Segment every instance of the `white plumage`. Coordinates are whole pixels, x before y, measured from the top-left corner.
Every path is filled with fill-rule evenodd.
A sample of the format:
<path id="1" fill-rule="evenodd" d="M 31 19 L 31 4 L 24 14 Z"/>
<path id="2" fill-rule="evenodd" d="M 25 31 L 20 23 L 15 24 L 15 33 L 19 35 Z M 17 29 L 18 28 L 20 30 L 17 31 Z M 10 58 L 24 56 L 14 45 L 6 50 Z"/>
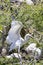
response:
<path id="1" fill-rule="evenodd" d="M 12 59 L 14 57 L 20 59 L 18 58 L 22 58 L 22 56 L 21 55 L 17 53 L 14 53 L 5 57 L 9 59 L 10 57 Z"/>
<path id="2" fill-rule="evenodd" d="M 36 51 L 35 49 L 36 53 L 35 58 L 38 59 L 39 59 L 39 58 L 41 55 L 41 49 L 37 48 L 36 47 Z"/>
<path id="3" fill-rule="evenodd" d="M 32 0 L 17 0 L 20 2 L 25 2 L 29 5 L 32 5 L 33 4 Z"/>
<path id="4" fill-rule="evenodd" d="M 26 49 L 27 52 L 32 51 L 33 53 L 36 49 L 36 44 L 35 43 L 31 43 Z"/>
<path id="5" fill-rule="evenodd" d="M 20 2 L 24 2 L 24 0 L 17 0 Z"/>
<path id="6" fill-rule="evenodd" d="M 26 0 L 26 3 L 30 5 L 32 5 L 34 3 L 30 0 Z"/>
<path id="7" fill-rule="evenodd" d="M 14 20 L 13 22 L 12 20 L 10 31 L 9 29 L 8 35 L 6 39 L 6 41 L 9 45 L 10 44 L 14 42 L 15 43 L 18 38 L 19 40 L 20 35 L 20 31 L 22 27 L 22 24 L 19 22 Z M 19 23 L 19 24 L 18 25 L 18 23 Z"/>
<path id="8" fill-rule="evenodd" d="M 33 56 L 37 59 L 39 59 L 39 58 L 41 55 L 41 49 L 37 48 L 35 43 L 32 43 L 25 49 L 29 54 L 30 50 L 33 55 L 34 55 L 35 52 L 35 56 Z"/>
<path id="9" fill-rule="evenodd" d="M 22 36 L 21 38 L 20 32 L 23 26 L 24 25 L 20 22 L 13 20 L 15 21 L 12 21 L 11 25 L 11 29 L 9 30 L 8 35 L 6 39 L 6 41 L 9 45 L 10 43 L 10 47 L 9 51 L 13 51 L 11 50 L 18 48 L 18 53 L 20 51 L 20 47 L 25 43 L 29 40 L 27 39 L 30 39 L 31 35 L 30 34 L 26 34 L 23 40 Z"/>
<path id="10" fill-rule="evenodd" d="M 20 3 L 25 2 L 29 5 L 33 5 L 33 1 L 31 0 L 11 0 L 11 2 L 16 2 Z"/>

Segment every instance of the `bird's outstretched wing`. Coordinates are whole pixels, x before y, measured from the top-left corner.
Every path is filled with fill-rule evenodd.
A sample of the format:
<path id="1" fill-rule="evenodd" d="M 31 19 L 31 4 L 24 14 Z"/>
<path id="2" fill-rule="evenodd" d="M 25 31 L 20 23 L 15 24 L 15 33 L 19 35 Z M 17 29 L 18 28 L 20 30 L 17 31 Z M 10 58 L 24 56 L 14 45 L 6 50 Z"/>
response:
<path id="1" fill-rule="evenodd" d="M 14 21 L 11 23 L 13 23 L 8 33 L 8 35 L 6 39 L 6 41 L 10 41 L 12 43 L 13 42 L 14 44 L 17 40 L 17 38 L 18 40 L 20 36 L 20 32 L 23 26 L 21 22 L 19 23 L 18 21 Z"/>

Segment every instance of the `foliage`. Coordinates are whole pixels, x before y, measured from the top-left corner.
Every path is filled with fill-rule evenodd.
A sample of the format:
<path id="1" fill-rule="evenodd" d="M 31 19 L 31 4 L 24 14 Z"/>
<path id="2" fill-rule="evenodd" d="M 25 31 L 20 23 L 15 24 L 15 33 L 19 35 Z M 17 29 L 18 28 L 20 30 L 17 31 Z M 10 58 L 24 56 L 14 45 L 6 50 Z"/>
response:
<path id="1" fill-rule="evenodd" d="M 43 31 L 43 4 L 35 5 L 36 6 L 32 5 L 32 6 L 25 4 L 27 3 L 22 3 L 18 8 L 14 2 L 14 4 L 9 2 L 9 0 L 8 1 L 7 3 L 7 1 L 0 3 L 0 6 L 4 7 L 0 10 L 0 24 L 8 25 L 9 23 L 10 22 L 11 22 L 13 17 L 18 20 L 22 22 L 25 26 L 25 27 L 32 26 L 37 30 L 42 31 Z"/>
<path id="2" fill-rule="evenodd" d="M 14 3 L 10 3 L 10 0 L 4 0 L 2 3 L 0 0 L 0 30 L 4 29 L 3 28 L 3 25 L 9 26 L 9 25 L 14 17 L 15 19 L 22 22 L 24 26 L 24 30 L 25 28 L 28 33 L 27 29 L 31 28 L 30 27 L 34 28 L 39 31 L 41 31 L 42 35 L 43 33 L 43 4 L 33 5 L 32 6 L 25 4 L 27 3 L 22 3 L 21 5 L 17 7 L 18 6 Z M 6 63 L 8 60 L 9 59 L 1 58 L 0 59 L 0 65 L 12 65 L 11 63 L 7 64 L 3 62 L 5 61 Z M 31 38 L 28 42 L 28 44 L 26 46 L 30 43 L 34 41 L 35 43 L 36 41 L 32 39 Z M 36 63 L 36 65 L 41 65 L 41 63 Z M 14 59 L 13 58 L 14 62 L 17 62 L 15 61 L 19 59 Z M 0 32 L 0 36 L 1 38 L 1 34 Z M 41 45 L 40 47 L 42 47 Z M 39 45 L 38 44 L 38 46 L 39 46 Z M 11 59 L 11 61 L 12 61 L 12 60 Z M 43 62 L 43 61 L 42 60 L 42 62 Z M 42 63 L 42 65 L 43 65 L 43 64 Z"/>
<path id="3" fill-rule="evenodd" d="M 25 4 L 23 4 L 19 7 L 17 8 L 20 9 L 16 12 L 19 12 L 17 16 L 16 15 L 16 19 L 22 21 L 26 26 L 29 24 L 30 21 L 30 25 L 34 27 L 36 30 L 43 31 L 43 6 L 39 4 L 39 5 L 34 6 L 30 6 L 24 3 Z M 27 22 L 28 20 L 28 24 L 25 24 Z M 31 22 L 32 22 L 32 23 L 31 24 Z"/>

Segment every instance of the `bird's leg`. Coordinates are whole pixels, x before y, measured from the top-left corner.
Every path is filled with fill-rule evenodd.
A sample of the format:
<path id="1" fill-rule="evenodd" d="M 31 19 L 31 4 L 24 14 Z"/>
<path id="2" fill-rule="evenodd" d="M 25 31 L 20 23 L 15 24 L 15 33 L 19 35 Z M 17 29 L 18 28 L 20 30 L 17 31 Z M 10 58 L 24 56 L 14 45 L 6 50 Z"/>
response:
<path id="1" fill-rule="evenodd" d="M 18 48 L 18 55 L 20 52 L 20 45 Z"/>
<path id="2" fill-rule="evenodd" d="M 22 58 L 19 56 L 20 52 L 20 45 L 18 48 L 18 55 L 21 65 L 22 65 Z"/>

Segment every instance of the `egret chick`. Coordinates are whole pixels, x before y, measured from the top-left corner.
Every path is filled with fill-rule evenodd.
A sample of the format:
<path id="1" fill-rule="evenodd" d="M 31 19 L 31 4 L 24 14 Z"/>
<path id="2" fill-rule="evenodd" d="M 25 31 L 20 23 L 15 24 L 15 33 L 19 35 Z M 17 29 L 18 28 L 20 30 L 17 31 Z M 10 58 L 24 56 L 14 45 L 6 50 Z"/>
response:
<path id="1" fill-rule="evenodd" d="M 26 3 L 29 5 L 33 5 L 33 2 L 30 0 L 26 0 Z"/>
<path id="2" fill-rule="evenodd" d="M 21 55 L 17 53 L 14 53 L 5 57 L 9 59 L 10 58 L 14 58 L 14 57 L 19 59 L 19 57 L 22 58 L 22 56 Z M 18 57 L 18 55 L 19 55 L 19 56 Z"/>
<path id="3" fill-rule="evenodd" d="M 35 57 L 37 59 L 39 59 L 41 55 L 41 49 L 37 48 L 36 47 L 35 54 L 36 52 Z"/>
<path id="4" fill-rule="evenodd" d="M 28 54 L 29 52 L 30 51 L 34 52 L 34 51 L 36 48 L 36 44 L 35 43 L 31 43 L 25 50 L 26 50 Z"/>

